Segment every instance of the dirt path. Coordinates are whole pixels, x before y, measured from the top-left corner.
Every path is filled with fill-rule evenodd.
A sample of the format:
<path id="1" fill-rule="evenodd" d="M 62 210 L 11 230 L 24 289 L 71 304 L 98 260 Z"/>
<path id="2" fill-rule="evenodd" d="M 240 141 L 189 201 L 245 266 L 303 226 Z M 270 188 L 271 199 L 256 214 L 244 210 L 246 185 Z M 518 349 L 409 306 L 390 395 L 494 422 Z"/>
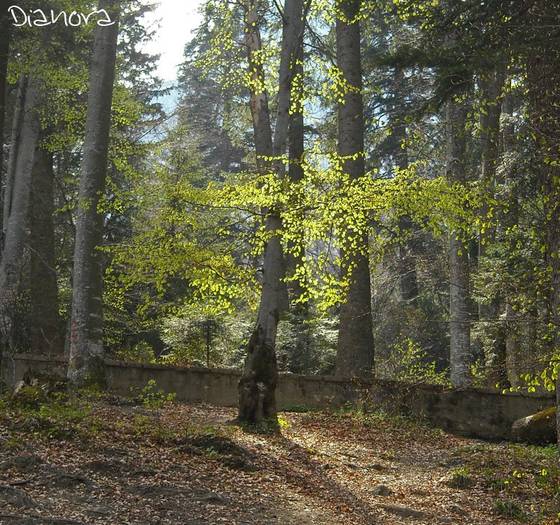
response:
<path id="1" fill-rule="evenodd" d="M 320 525 L 401 524 L 511 524 L 522 518 L 529 523 L 556 524 L 553 512 L 551 485 L 539 483 L 535 473 L 549 468 L 557 459 L 552 450 L 487 444 L 451 436 L 405 420 L 373 415 L 364 417 L 320 413 L 282 414 L 282 435 L 249 434 L 226 423 L 234 417 L 233 410 L 204 406 L 171 405 L 157 410 L 97 403 L 93 411 L 94 425 L 89 424 L 68 440 L 38 428 L 35 434 L 5 419 L 0 432 L 0 523 L 13 524 L 316 524 Z"/>

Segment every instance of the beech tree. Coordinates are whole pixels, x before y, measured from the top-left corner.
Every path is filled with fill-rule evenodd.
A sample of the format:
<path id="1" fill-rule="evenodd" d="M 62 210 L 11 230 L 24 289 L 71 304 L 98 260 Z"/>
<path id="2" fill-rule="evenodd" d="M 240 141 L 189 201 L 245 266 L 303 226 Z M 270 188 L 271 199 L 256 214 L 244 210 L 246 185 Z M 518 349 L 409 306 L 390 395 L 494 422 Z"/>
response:
<path id="1" fill-rule="evenodd" d="M 468 386 L 471 382 L 470 366 L 472 362 L 470 329 L 471 325 L 470 274 L 468 244 L 455 232 L 451 232 L 449 250 L 450 282 L 450 377 L 453 385 L 459 387 Z M 469 79 L 457 79 L 464 84 L 461 93 L 447 103 L 446 114 L 447 138 L 447 163 L 446 170 L 448 179 L 455 182 L 466 183 L 465 157 L 466 153 L 466 124 L 468 111 Z"/>
<path id="2" fill-rule="evenodd" d="M 239 421 L 254 423 L 264 420 L 276 420 L 275 390 L 277 382 L 277 366 L 275 348 L 278 323 L 283 310 L 287 308 L 286 286 L 284 281 L 285 265 L 279 232 L 282 227 L 279 209 L 265 209 L 267 238 L 264 252 L 262 289 L 256 324 L 249 341 L 243 375 L 239 383 Z M 282 14 L 283 26 L 279 73 L 278 105 L 273 138 L 267 92 L 264 88 L 264 70 L 259 54 L 261 50 L 261 37 L 258 25 L 258 1 L 248 0 L 245 5 L 245 40 L 248 52 L 251 87 L 250 104 L 253 123 L 257 169 L 262 175 L 273 169 L 278 177 L 282 177 L 284 168 L 281 158 L 286 152 L 290 118 L 291 89 L 299 47 L 298 43 L 303 36 L 304 18 L 303 0 L 286 0 Z M 270 159 L 275 159 L 271 164 Z"/>
<path id="3" fill-rule="evenodd" d="M 90 73 L 86 124 L 78 201 L 72 289 L 72 308 L 70 330 L 70 348 L 68 378 L 73 386 L 81 386 L 90 383 L 100 385 L 104 383 L 103 319 L 102 296 L 103 283 L 101 254 L 98 249 L 102 241 L 103 227 L 103 217 L 98 209 L 99 201 L 104 192 L 107 167 L 112 100 L 118 33 L 119 0 L 100 0 L 98 9 L 104 9 L 111 15 L 112 25 L 96 27 Z"/>
<path id="4" fill-rule="evenodd" d="M 0 206 L 2 205 L 3 199 L 3 189 L 4 149 L 6 105 L 7 79 L 7 73 L 9 53 L 10 32 L 9 17 L 7 10 L 3 7 L 6 2 L 2 2 L 0 12 Z M 3 231 L 3 214 L 0 218 L 0 237 Z M 2 237 L 0 238 L 0 251 L 1 252 Z"/>
<path id="5" fill-rule="evenodd" d="M 336 22 L 336 40 L 337 64 L 346 83 L 343 102 L 338 107 L 338 154 L 342 163 L 342 171 L 354 180 L 364 177 L 365 168 L 364 159 L 364 134 L 361 57 L 360 48 L 360 0 L 337 2 L 338 14 Z M 362 376 L 367 378 L 373 369 L 374 349 L 371 310 L 371 290 L 369 261 L 368 236 L 362 233 L 360 253 L 343 253 L 344 271 L 349 282 L 348 294 L 341 307 L 336 364 L 336 374 L 344 377 Z"/>
<path id="6" fill-rule="evenodd" d="M 10 211 L 6 228 L 4 247 L 0 264 L 0 324 L 3 344 L 6 348 L 13 348 L 13 320 L 16 309 L 22 276 L 24 249 L 27 232 L 27 224 L 31 195 L 32 172 L 40 135 L 40 126 L 39 111 L 42 91 L 41 82 L 37 77 L 31 76 L 27 82 L 23 107 L 23 116 L 21 126 L 20 144 L 15 154 L 13 188 L 9 199 Z"/>

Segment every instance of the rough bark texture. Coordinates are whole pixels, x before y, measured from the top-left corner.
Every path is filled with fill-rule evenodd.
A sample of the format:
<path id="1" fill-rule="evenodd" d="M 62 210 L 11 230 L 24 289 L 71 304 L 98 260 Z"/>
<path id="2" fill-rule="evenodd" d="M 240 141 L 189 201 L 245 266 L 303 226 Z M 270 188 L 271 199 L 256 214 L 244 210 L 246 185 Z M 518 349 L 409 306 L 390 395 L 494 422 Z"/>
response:
<path id="1" fill-rule="evenodd" d="M 482 102 L 484 110 L 481 117 L 481 165 L 480 182 L 486 193 L 491 196 L 495 196 L 496 178 L 496 170 L 499 156 L 500 136 L 501 98 L 505 77 L 505 70 L 502 66 L 482 79 Z M 507 386 L 506 359 L 506 340 L 505 326 L 500 319 L 500 313 L 503 303 L 502 298 L 492 298 L 492 302 L 478 303 L 478 320 L 492 327 L 495 335 L 491 348 L 485 348 L 486 358 L 486 366 L 489 386 L 499 385 L 503 387 Z M 478 260 L 485 255 L 486 243 L 492 240 L 495 235 L 494 229 L 490 228 L 484 234 L 480 236 L 478 248 Z M 482 211 L 483 216 L 487 216 L 487 209 L 485 206 Z"/>
<path id="2" fill-rule="evenodd" d="M 414 226 L 409 216 L 402 216 L 399 220 L 399 229 L 406 237 L 397 248 L 397 259 L 399 278 L 399 285 L 400 301 L 415 304 L 419 292 L 417 276 L 414 235 L 413 230 Z M 394 101 L 391 105 L 389 118 L 392 131 L 390 146 L 394 166 L 400 170 L 407 170 L 409 166 L 408 152 L 405 146 L 406 136 L 406 125 L 397 104 L 405 97 L 404 74 L 402 68 L 396 68 L 393 75 L 392 90 L 392 97 Z"/>
<path id="3" fill-rule="evenodd" d="M 52 154 L 38 147 L 36 154 L 32 177 L 32 211 L 30 218 L 30 289 L 31 311 L 30 322 L 31 352 L 35 354 L 46 354 L 50 355 L 62 353 L 63 349 L 63 340 L 60 319 L 58 313 L 58 294 L 56 266 L 54 229 L 53 219 L 54 205 L 53 185 L 54 179 Z"/>
<path id="4" fill-rule="evenodd" d="M 550 294 L 548 300 L 548 318 L 551 329 L 551 349 L 556 358 L 560 360 L 560 51 L 557 47 L 549 45 L 548 38 L 543 35 L 535 50 L 527 58 L 527 73 L 531 128 L 538 160 L 540 164 L 540 189 L 542 197 L 545 221 L 544 242 L 546 262 L 550 272 Z M 544 31 L 559 27 L 560 17 L 556 4 L 547 0 L 536 0 L 532 8 L 531 20 L 535 27 L 541 27 Z M 558 443 L 560 448 L 560 411 L 557 412 Z M 557 380 L 557 397 L 560 404 L 560 376 Z"/>
<path id="5" fill-rule="evenodd" d="M 303 293 L 302 287 L 298 281 L 290 281 L 288 288 L 292 310 L 292 320 L 296 334 L 293 353 L 290 357 L 290 371 L 294 373 L 303 373 L 309 370 L 311 363 L 311 342 L 307 322 L 309 315 L 309 304 L 298 302 Z M 304 176 L 303 166 L 304 144 L 305 137 L 303 108 L 298 106 L 290 115 L 288 139 L 289 160 L 288 175 L 290 181 L 296 183 L 302 180 Z M 304 55 L 303 44 L 303 33 L 299 36 L 294 74 L 301 79 L 304 73 L 303 62 Z M 292 275 L 297 267 L 302 263 L 302 256 L 295 256 L 288 251 L 286 258 L 287 275 Z M 292 87 L 292 94 L 301 99 L 303 95 L 303 82 L 301 81 Z M 292 206 L 299 206 L 296 201 Z"/>
<path id="6" fill-rule="evenodd" d="M 13 316 L 16 309 L 22 274 L 24 248 L 27 235 L 27 223 L 29 212 L 33 164 L 40 131 L 38 108 L 40 101 L 40 92 L 41 88 L 37 79 L 32 77 L 29 82 L 25 98 L 20 144 L 15 162 L 15 174 L 11 202 L 11 209 L 7 225 L 4 249 L 0 266 L 0 330 L 4 347 L 11 348 L 13 339 Z"/>
<path id="7" fill-rule="evenodd" d="M 102 241 L 102 217 L 98 211 L 99 198 L 104 194 L 107 165 L 112 99 L 118 31 L 118 23 L 108 26 L 96 27 L 90 75 L 84 150 L 81 169 L 74 255 L 73 286 L 68 377 L 71 384 L 75 387 L 91 384 L 104 386 L 102 283 L 101 254 L 98 248 Z M 119 0 L 100 0 L 98 9 L 106 9 L 115 23 L 118 17 Z"/>
<path id="8" fill-rule="evenodd" d="M 364 128 L 360 42 L 360 26 L 357 17 L 360 6 L 360 0 L 338 1 L 337 6 L 341 13 L 336 22 L 336 34 L 337 62 L 344 78 L 353 89 L 345 94 L 343 103 L 338 106 L 338 153 L 343 159 L 343 171 L 354 179 L 364 176 Z M 372 326 L 369 257 L 363 254 L 355 254 L 346 257 L 345 271 L 350 283 L 347 297 L 341 308 L 339 334 L 336 361 L 336 374 L 342 377 L 367 377 L 371 375 L 374 361 L 374 344 Z M 367 251 L 368 239 L 365 234 L 361 240 Z M 355 159 L 345 158 L 354 155 Z"/>
<path id="9" fill-rule="evenodd" d="M 15 110 L 12 119 L 12 126 L 10 138 L 10 149 L 6 169 L 5 183 L 3 189 L 2 202 L 3 208 L 2 212 L 3 216 L 2 225 L 2 251 L 5 244 L 6 232 L 8 225 L 12 202 L 12 198 L 16 167 L 21 138 L 21 133 L 23 125 L 24 107 L 28 81 L 28 76 L 22 76 L 18 81 Z"/>
<path id="10" fill-rule="evenodd" d="M 282 226 L 279 210 L 267 210 L 266 229 L 270 235 L 265 247 L 263 266 L 263 282 L 256 324 L 248 345 L 243 375 L 239 383 L 239 420 L 246 423 L 257 423 L 263 420 L 275 420 L 277 411 L 275 397 L 278 373 L 275 349 L 278 323 L 281 311 L 287 307 L 286 287 L 283 279 L 285 272 L 281 242 L 278 233 Z M 284 21 L 279 77 L 278 109 L 273 140 L 267 93 L 258 87 L 263 85 L 264 72 L 258 58 L 261 44 L 256 1 L 248 0 L 245 4 L 245 42 L 247 47 L 252 85 L 250 102 L 257 159 L 257 168 L 262 174 L 274 169 L 279 177 L 283 172 L 283 163 L 277 161 L 272 164 L 266 157 L 285 155 L 287 143 L 292 79 L 299 35 L 303 33 L 303 0 L 286 0 L 283 13 Z"/>
<path id="11" fill-rule="evenodd" d="M 508 199 L 508 209 L 503 220 L 504 228 L 508 229 L 518 224 L 519 218 L 519 200 L 516 182 L 516 174 L 510 158 L 515 148 L 515 133 L 513 121 L 513 103 L 512 96 L 508 94 L 504 98 L 502 106 L 503 121 L 502 134 L 502 152 L 503 160 L 509 167 L 506 173 L 507 183 L 509 188 Z M 506 385 L 514 386 L 518 384 L 519 375 L 517 363 L 521 352 L 520 336 L 521 328 L 520 324 L 521 320 L 514 309 L 512 303 L 513 289 L 506 290 L 505 305 L 505 351 Z M 511 240 L 508 247 L 511 251 L 515 250 L 515 241 Z M 510 267 L 508 273 L 513 274 L 514 268 Z"/>
<path id="12" fill-rule="evenodd" d="M 10 34 L 9 14 L 6 8 L 8 3 L 4 0 L 0 2 L 0 188 L 4 187 L 3 179 L 4 169 L 4 153 L 5 125 L 6 103 L 7 75 L 8 58 L 9 54 Z M 4 231 L 3 222 L 3 214 L 0 218 L 0 232 Z M 0 198 L 0 205 L 3 201 L 3 198 Z"/>
<path id="13" fill-rule="evenodd" d="M 450 279 L 450 376 L 452 384 L 456 387 L 467 387 L 471 382 L 470 366 L 472 362 L 472 355 L 470 345 L 471 313 L 471 305 L 469 285 L 469 264 L 468 245 L 460 239 L 456 233 L 452 232 L 450 238 L 449 257 Z M 466 182 L 465 158 L 466 138 L 466 133 L 465 129 L 468 107 L 464 101 L 450 100 L 447 104 L 446 116 L 447 132 L 447 151 L 446 174 L 449 180 L 455 182 Z"/>

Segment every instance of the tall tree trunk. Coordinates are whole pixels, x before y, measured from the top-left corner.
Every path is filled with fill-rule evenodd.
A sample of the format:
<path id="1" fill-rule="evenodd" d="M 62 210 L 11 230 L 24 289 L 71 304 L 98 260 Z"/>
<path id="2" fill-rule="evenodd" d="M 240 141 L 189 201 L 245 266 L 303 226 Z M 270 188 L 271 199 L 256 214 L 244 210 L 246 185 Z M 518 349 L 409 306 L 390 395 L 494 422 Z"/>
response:
<path id="1" fill-rule="evenodd" d="M 519 201 L 515 170 L 509 157 L 514 152 L 515 144 L 515 132 L 513 120 L 513 97 L 508 93 L 504 98 L 502 105 L 502 112 L 504 116 L 504 123 L 502 131 L 502 148 L 504 161 L 509 166 L 506 175 L 506 182 L 509 189 L 507 211 L 503 220 L 503 224 L 506 231 L 517 225 L 519 221 Z M 520 338 L 521 332 L 520 319 L 513 306 L 514 290 L 509 286 L 505 293 L 505 359 L 506 385 L 517 386 L 519 378 L 519 368 L 518 363 L 521 350 Z M 516 240 L 509 240 L 508 249 L 510 253 L 514 253 L 516 246 Z M 514 270 L 510 264 L 508 274 L 512 275 Z"/>
<path id="2" fill-rule="evenodd" d="M 11 203 L 11 210 L 6 230 L 5 244 L 0 267 L 0 329 L 3 345 L 8 348 L 12 348 L 13 334 L 13 315 L 15 311 L 20 287 L 22 273 L 24 249 L 27 236 L 27 225 L 31 193 L 32 171 L 40 130 L 38 109 L 40 102 L 40 93 L 41 87 L 37 78 L 31 76 L 26 93 L 20 143 L 18 149 Z"/>
<path id="3" fill-rule="evenodd" d="M 298 43 L 296 62 L 294 66 L 294 75 L 300 79 L 298 83 L 292 86 L 292 92 L 298 102 L 292 105 L 289 122 L 288 144 L 289 158 L 288 176 L 290 181 L 296 184 L 302 180 L 304 176 L 303 162 L 305 134 L 304 130 L 303 97 L 303 79 L 304 69 L 303 64 L 304 54 L 302 33 Z M 309 305 L 299 301 L 303 294 L 303 289 L 298 280 L 290 282 L 288 289 L 292 306 L 292 317 L 295 333 L 295 341 L 293 353 L 290 357 L 290 371 L 294 373 L 304 373 L 308 371 L 311 365 L 311 350 L 309 329 L 307 323 L 309 315 Z M 286 256 L 287 275 L 292 275 L 298 266 L 302 264 L 303 253 L 297 256 L 289 251 Z M 292 206 L 299 206 L 299 202 L 293 202 Z"/>
<path id="4" fill-rule="evenodd" d="M 402 68 L 396 68 L 393 77 L 393 93 L 394 101 L 391 108 L 390 120 L 392 132 L 392 155 L 394 163 L 399 170 L 407 170 L 409 166 L 408 154 L 405 146 L 406 136 L 406 127 L 402 115 L 398 115 L 399 109 L 397 105 L 401 102 L 404 95 L 404 74 Z M 416 267 L 415 246 L 414 241 L 407 238 L 401 242 L 398 248 L 397 257 L 399 277 L 399 289 L 401 302 L 415 303 L 419 292 Z M 409 216 L 402 216 L 399 220 L 399 228 L 405 236 L 413 235 L 413 224 Z"/>
<path id="5" fill-rule="evenodd" d="M 118 32 L 119 0 L 100 0 L 98 9 L 105 9 L 115 23 L 109 26 L 96 27 L 90 74 L 84 149 L 81 169 L 74 255 L 73 284 L 68 379 L 73 387 L 92 385 L 103 386 L 105 382 L 104 374 L 102 280 L 101 254 L 98 248 L 102 242 L 102 217 L 98 210 L 98 203 L 104 192 L 107 167 L 111 112 Z"/>
<path id="6" fill-rule="evenodd" d="M 544 235 L 545 259 L 550 274 L 550 294 L 548 300 L 548 324 L 551 328 L 550 337 L 551 350 L 556 359 L 560 359 L 560 51 L 557 46 L 551 45 L 546 33 L 541 36 L 536 49 L 533 49 L 527 60 L 527 78 L 531 128 L 535 148 L 540 165 L 539 182 L 545 218 Z M 554 2 L 546 0 L 535 0 L 531 14 L 531 22 L 536 27 L 552 31 L 557 41 L 558 9 Z M 560 448 L 560 410 L 557 410 L 558 442 Z M 557 403 L 560 403 L 560 376 L 557 380 Z"/>
<path id="7" fill-rule="evenodd" d="M 7 2 L 2 1 L 0 10 L 0 188 L 4 187 L 3 179 L 4 167 L 4 153 L 5 125 L 6 103 L 7 79 L 7 70 L 9 53 L 10 35 L 10 30 L 9 17 L 7 9 Z M 4 231 L 3 220 L 3 214 L 0 217 L 0 234 Z M 0 199 L 0 206 L 3 201 L 3 199 Z M 0 253 L 1 251 L 1 238 L 0 240 Z"/>
<path id="8" fill-rule="evenodd" d="M 343 171 L 353 179 L 363 177 L 365 172 L 364 151 L 364 128 L 360 39 L 360 26 L 358 17 L 361 1 L 357 0 L 348 0 L 336 2 L 339 13 L 336 23 L 336 42 L 338 66 L 346 82 L 351 86 L 338 109 L 338 153 L 343 161 Z M 349 281 L 348 295 L 340 310 L 340 323 L 336 361 L 336 374 L 342 377 L 369 377 L 372 372 L 374 360 L 374 344 L 372 326 L 370 270 L 367 252 L 368 238 L 366 233 L 361 240 L 367 254 L 346 254 L 344 271 Z"/>
<path id="9" fill-rule="evenodd" d="M 265 420 L 276 420 L 276 407 L 275 392 L 278 374 L 275 348 L 278 322 L 282 310 L 286 308 L 286 287 L 283 279 L 285 271 L 283 254 L 279 234 L 282 224 L 279 209 L 264 210 L 267 216 L 266 227 L 269 237 L 265 247 L 263 266 L 263 283 L 257 321 L 248 345 L 243 375 L 239 383 L 239 420 L 248 423 L 255 423 Z M 273 140 L 267 94 L 264 90 L 264 72 L 259 55 L 262 46 L 258 22 L 256 0 L 247 0 L 245 4 L 245 42 L 248 50 L 249 66 L 252 84 L 250 101 L 258 169 L 260 173 L 270 172 L 273 168 L 280 177 L 284 170 L 282 161 L 277 160 L 271 165 L 269 158 L 285 155 L 287 143 L 292 80 L 299 36 L 303 33 L 303 0 L 286 0 L 283 13 L 284 22 L 279 77 L 278 109 Z"/>
<path id="10" fill-rule="evenodd" d="M 18 81 L 15 107 L 12 119 L 12 126 L 10 138 L 10 148 L 6 170 L 6 175 L 3 189 L 2 202 L 3 209 L 2 210 L 3 217 L 2 224 L 3 228 L 2 233 L 2 241 L 1 245 L 2 251 L 5 245 L 6 234 L 11 210 L 13 190 L 19 149 L 21 140 L 21 134 L 23 125 L 24 109 L 28 80 L 28 76 L 21 76 Z"/>
<path id="11" fill-rule="evenodd" d="M 37 148 L 32 178 L 32 211 L 30 219 L 30 248 L 31 252 L 30 285 L 31 312 L 30 331 L 32 353 L 53 355 L 63 353 L 63 340 L 58 309 L 58 291 L 56 266 L 54 227 L 53 221 L 54 205 L 53 185 L 54 179 L 52 154 L 41 148 Z"/>
<path id="12" fill-rule="evenodd" d="M 482 152 L 480 182 L 483 189 L 487 195 L 494 197 L 496 184 L 496 171 L 499 155 L 500 133 L 501 99 L 505 78 L 505 69 L 502 65 L 492 72 L 488 76 L 482 79 L 482 91 L 481 148 Z M 492 346 L 486 349 L 486 367 L 489 385 L 493 387 L 497 384 L 503 387 L 507 384 L 505 340 L 505 326 L 500 321 L 501 297 L 494 297 L 490 303 L 478 303 L 478 319 L 494 334 Z M 480 235 L 478 249 L 478 260 L 484 257 L 487 242 L 491 242 L 495 235 L 494 229 L 488 229 L 485 233 Z M 482 211 L 483 218 L 487 216 L 487 207 L 485 206 Z"/>
<path id="13" fill-rule="evenodd" d="M 449 258 L 450 278 L 450 376 L 452 384 L 456 387 L 464 387 L 471 384 L 471 378 L 470 367 L 472 363 L 472 356 L 470 344 L 471 316 L 470 281 L 468 243 L 463 241 L 455 231 L 450 234 Z M 446 110 L 447 146 L 446 174 L 448 179 L 453 182 L 466 183 L 465 159 L 466 141 L 466 122 L 468 111 L 468 106 L 466 102 L 453 99 L 448 101 Z"/>

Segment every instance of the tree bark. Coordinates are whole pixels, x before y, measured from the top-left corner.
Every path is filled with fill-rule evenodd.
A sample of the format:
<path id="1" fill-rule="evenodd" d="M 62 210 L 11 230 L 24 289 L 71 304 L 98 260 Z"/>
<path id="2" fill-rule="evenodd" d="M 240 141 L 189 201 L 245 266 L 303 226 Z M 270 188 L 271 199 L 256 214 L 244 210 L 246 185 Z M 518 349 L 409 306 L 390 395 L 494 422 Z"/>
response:
<path id="1" fill-rule="evenodd" d="M 73 388 L 88 385 L 104 386 L 105 380 L 104 370 L 102 280 L 101 254 L 98 248 L 102 242 L 102 229 L 103 219 L 98 210 L 99 201 L 104 192 L 107 169 L 109 138 L 111 123 L 111 111 L 118 33 L 119 0 L 100 0 L 98 9 L 105 9 L 115 23 L 109 26 L 96 26 L 90 73 L 86 126 L 79 190 L 74 255 L 73 284 L 68 378 Z"/>
<path id="2" fill-rule="evenodd" d="M 405 146 L 406 136 L 406 125 L 403 121 L 402 115 L 398 115 L 399 109 L 397 105 L 402 99 L 404 95 L 404 75 L 401 68 L 396 68 L 393 77 L 393 97 L 394 101 L 391 108 L 390 120 L 392 132 L 392 155 L 394 163 L 399 170 L 407 170 L 409 166 L 408 154 Z M 397 257 L 399 276 L 399 286 L 400 298 L 402 302 L 414 304 L 419 294 L 416 265 L 415 246 L 414 240 L 406 239 L 400 242 L 397 252 Z M 406 235 L 413 234 L 413 224 L 409 216 L 402 216 L 399 220 L 399 229 Z"/>
<path id="3" fill-rule="evenodd" d="M 4 153 L 5 125 L 6 103 L 7 79 L 7 70 L 9 53 L 10 37 L 10 28 L 8 11 L 4 8 L 7 7 L 6 2 L 1 2 L 2 8 L 0 11 L 0 188 L 4 188 L 3 177 Z M 0 232 L 4 232 L 3 219 L 3 214 L 0 218 Z M 0 252 L 2 242 L 0 238 Z M 4 201 L 2 197 L 0 204 Z"/>
<path id="4" fill-rule="evenodd" d="M 31 253 L 30 284 L 31 316 L 30 326 L 31 346 L 31 353 L 53 355 L 63 353 L 63 340 L 60 320 L 58 312 L 58 294 L 53 216 L 54 210 L 54 204 L 53 185 L 54 179 L 52 154 L 41 148 L 37 148 L 32 177 L 32 211 L 30 219 L 30 249 Z"/>
<path id="5" fill-rule="evenodd" d="M 292 310 L 292 321 L 295 332 L 295 343 L 293 349 L 293 353 L 290 357 L 290 372 L 304 374 L 309 371 L 311 364 L 311 350 L 310 333 L 307 323 L 309 315 L 309 305 L 299 301 L 303 294 L 303 289 L 298 280 L 290 282 L 288 288 Z M 288 174 L 289 180 L 293 183 L 299 183 L 304 177 L 303 160 L 305 135 L 303 107 L 299 103 L 294 106 L 289 119 L 288 145 L 289 159 Z M 292 92 L 302 103 L 303 94 L 303 79 L 304 69 L 303 65 L 304 53 L 303 45 L 304 37 L 303 32 L 299 38 L 296 59 L 294 66 L 294 73 L 300 80 L 298 84 L 292 86 Z M 287 275 L 292 275 L 298 266 L 302 264 L 302 254 L 297 256 L 289 251 L 286 256 Z M 300 202 L 294 202 L 292 206 L 299 206 Z"/>
<path id="6" fill-rule="evenodd" d="M 550 293 L 548 297 L 548 324 L 551 328 L 549 335 L 553 359 L 560 360 L 560 65 L 560 52 L 557 47 L 549 45 L 549 39 L 543 34 L 536 47 L 527 58 L 527 81 L 529 104 L 529 115 L 533 140 L 539 163 L 539 187 L 542 198 L 544 215 L 544 237 L 545 259 L 550 274 Z M 541 28 L 545 31 L 549 28 L 556 28 L 558 23 L 558 11 L 556 5 L 546 0 L 535 0 L 531 14 L 531 21 L 534 26 Z M 560 448 L 560 411 L 557 411 L 558 444 Z M 560 402 L 560 376 L 557 380 L 557 401 Z"/>
<path id="7" fill-rule="evenodd" d="M 471 315 L 471 303 L 469 282 L 470 278 L 468 244 L 462 240 L 456 232 L 451 232 L 449 252 L 450 284 L 450 378 L 454 387 L 465 387 L 471 385 L 471 378 L 470 367 L 472 363 L 472 355 L 470 345 Z M 451 182 L 466 183 L 465 161 L 466 139 L 466 122 L 468 111 L 468 106 L 466 102 L 453 99 L 448 101 L 446 111 L 447 145 L 446 176 Z"/>
<path id="8" fill-rule="evenodd" d="M 2 251 L 5 244 L 6 235 L 12 203 L 12 198 L 18 153 L 20 145 L 22 127 L 23 125 L 24 107 L 28 81 L 28 76 L 21 76 L 18 81 L 15 109 L 12 119 L 12 126 L 10 138 L 10 148 L 6 170 L 6 176 L 3 189 L 2 202 L 3 207 L 2 211 L 3 217 L 2 224 L 3 228 L 2 233 Z"/>
<path id="9" fill-rule="evenodd" d="M 501 99 L 505 78 L 505 71 L 503 66 L 499 66 L 496 70 L 490 73 L 489 77 L 482 80 L 482 106 L 483 110 L 481 120 L 481 146 L 482 154 L 480 180 L 483 190 L 492 197 L 495 195 L 496 179 L 496 170 L 499 156 L 501 104 Z M 478 320 L 491 330 L 494 335 L 492 347 L 486 348 L 486 367 L 489 385 L 493 387 L 497 384 L 504 388 L 507 382 L 506 363 L 506 340 L 505 326 L 499 318 L 502 302 L 501 297 L 494 297 L 490 303 L 478 303 Z M 491 242 L 495 235 L 494 229 L 489 228 L 485 233 L 480 235 L 478 247 L 478 260 L 484 256 L 487 242 Z M 483 218 L 487 216 L 488 211 L 486 205 L 482 211 Z"/>
<path id="10" fill-rule="evenodd" d="M 276 407 L 275 392 L 278 374 L 275 348 L 278 322 L 282 310 L 286 308 L 286 287 L 283 279 L 285 272 L 281 241 L 279 235 L 282 224 L 279 209 L 266 210 L 266 230 L 269 235 L 265 248 L 263 266 L 263 282 L 257 321 L 248 345 L 243 375 L 239 383 L 239 421 L 252 424 L 267 420 L 276 422 Z M 249 68 L 252 83 L 250 104 L 253 123 L 258 172 L 265 173 L 274 170 L 279 178 L 283 173 L 283 163 L 277 160 L 271 165 L 270 158 L 284 155 L 287 143 L 291 89 L 298 38 L 303 32 L 303 0 L 286 0 L 283 13 L 284 21 L 279 76 L 278 108 L 274 136 L 271 127 L 267 93 L 264 89 L 264 71 L 258 56 L 262 46 L 257 14 L 257 0 L 247 0 L 245 4 L 245 42 L 248 50 Z"/>
<path id="11" fill-rule="evenodd" d="M 23 114 L 23 118 L 20 141 L 15 162 L 15 172 L 11 203 L 11 209 L 7 225 L 4 249 L 0 269 L 0 329 L 4 348 L 13 348 L 13 315 L 16 308 L 20 286 L 22 273 L 24 249 L 27 235 L 27 225 L 31 193 L 32 171 L 34 163 L 35 153 L 39 138 L 40 128 L 38 109 L 40 102 L 41 87 L 37 78 L 31 77 L 26 91 Z"/>
<path id="12" fill-rule="evenodd" d="M 362 77 L 360 43 L 360 25 L 357 17 L 360 7 L 360 0 L 337 1 L 339 13 L 336 23 L 336 42 L 338 67 L 347 83 L 351 86 L 338 109 L 338 154 L 342 160 L 343 171 L 352 179 L 363 177 L 365 172 L 364 151 L 364 126 L 362 88 Z M 336 374 L 342 377 L 371 377 L 374 360 L 374 344 L 372 326 L 370 270 L 368 254 L 346 254 L 343 271 L 349 282 L 348 295 L 340 310 L 340 322 L 336 362 Z M 361 241 L 367 252 L 368 236 L 364 234 Z"/>
<path id="13" fill-rule="evenodd" d="M 518 368 L 517 364 L 521 350 L 520 337 L 520 319 L 513 307 L 513 298 L 514 292 L 509 286 L 505 294 L 505 364 L 506 380 L 505 385 L 516 386 L 519 379 Z M 513 121 L 513 102 L 511 94 L 507 94 L 504 98 L 502 105 L 502 112 L 504 116 L 504 123 L 502 131 L 502 149 L 504 159 L 508 162 L 508 156 L 513 153 L 515 146 L 515 133 Z M 506 181 L 509 188 L 508 199 L 508 208 L 503 221 L 506 231 L 519 223 L 519 200 L 515 177 L 515 171 L 511 168 L 506 174 Z M 509 252 L 514 252 L 516 241 L 510 241 L 508 246 Z M 513 274 L 514 268 L 510 268 L 508 273 Z"/>

